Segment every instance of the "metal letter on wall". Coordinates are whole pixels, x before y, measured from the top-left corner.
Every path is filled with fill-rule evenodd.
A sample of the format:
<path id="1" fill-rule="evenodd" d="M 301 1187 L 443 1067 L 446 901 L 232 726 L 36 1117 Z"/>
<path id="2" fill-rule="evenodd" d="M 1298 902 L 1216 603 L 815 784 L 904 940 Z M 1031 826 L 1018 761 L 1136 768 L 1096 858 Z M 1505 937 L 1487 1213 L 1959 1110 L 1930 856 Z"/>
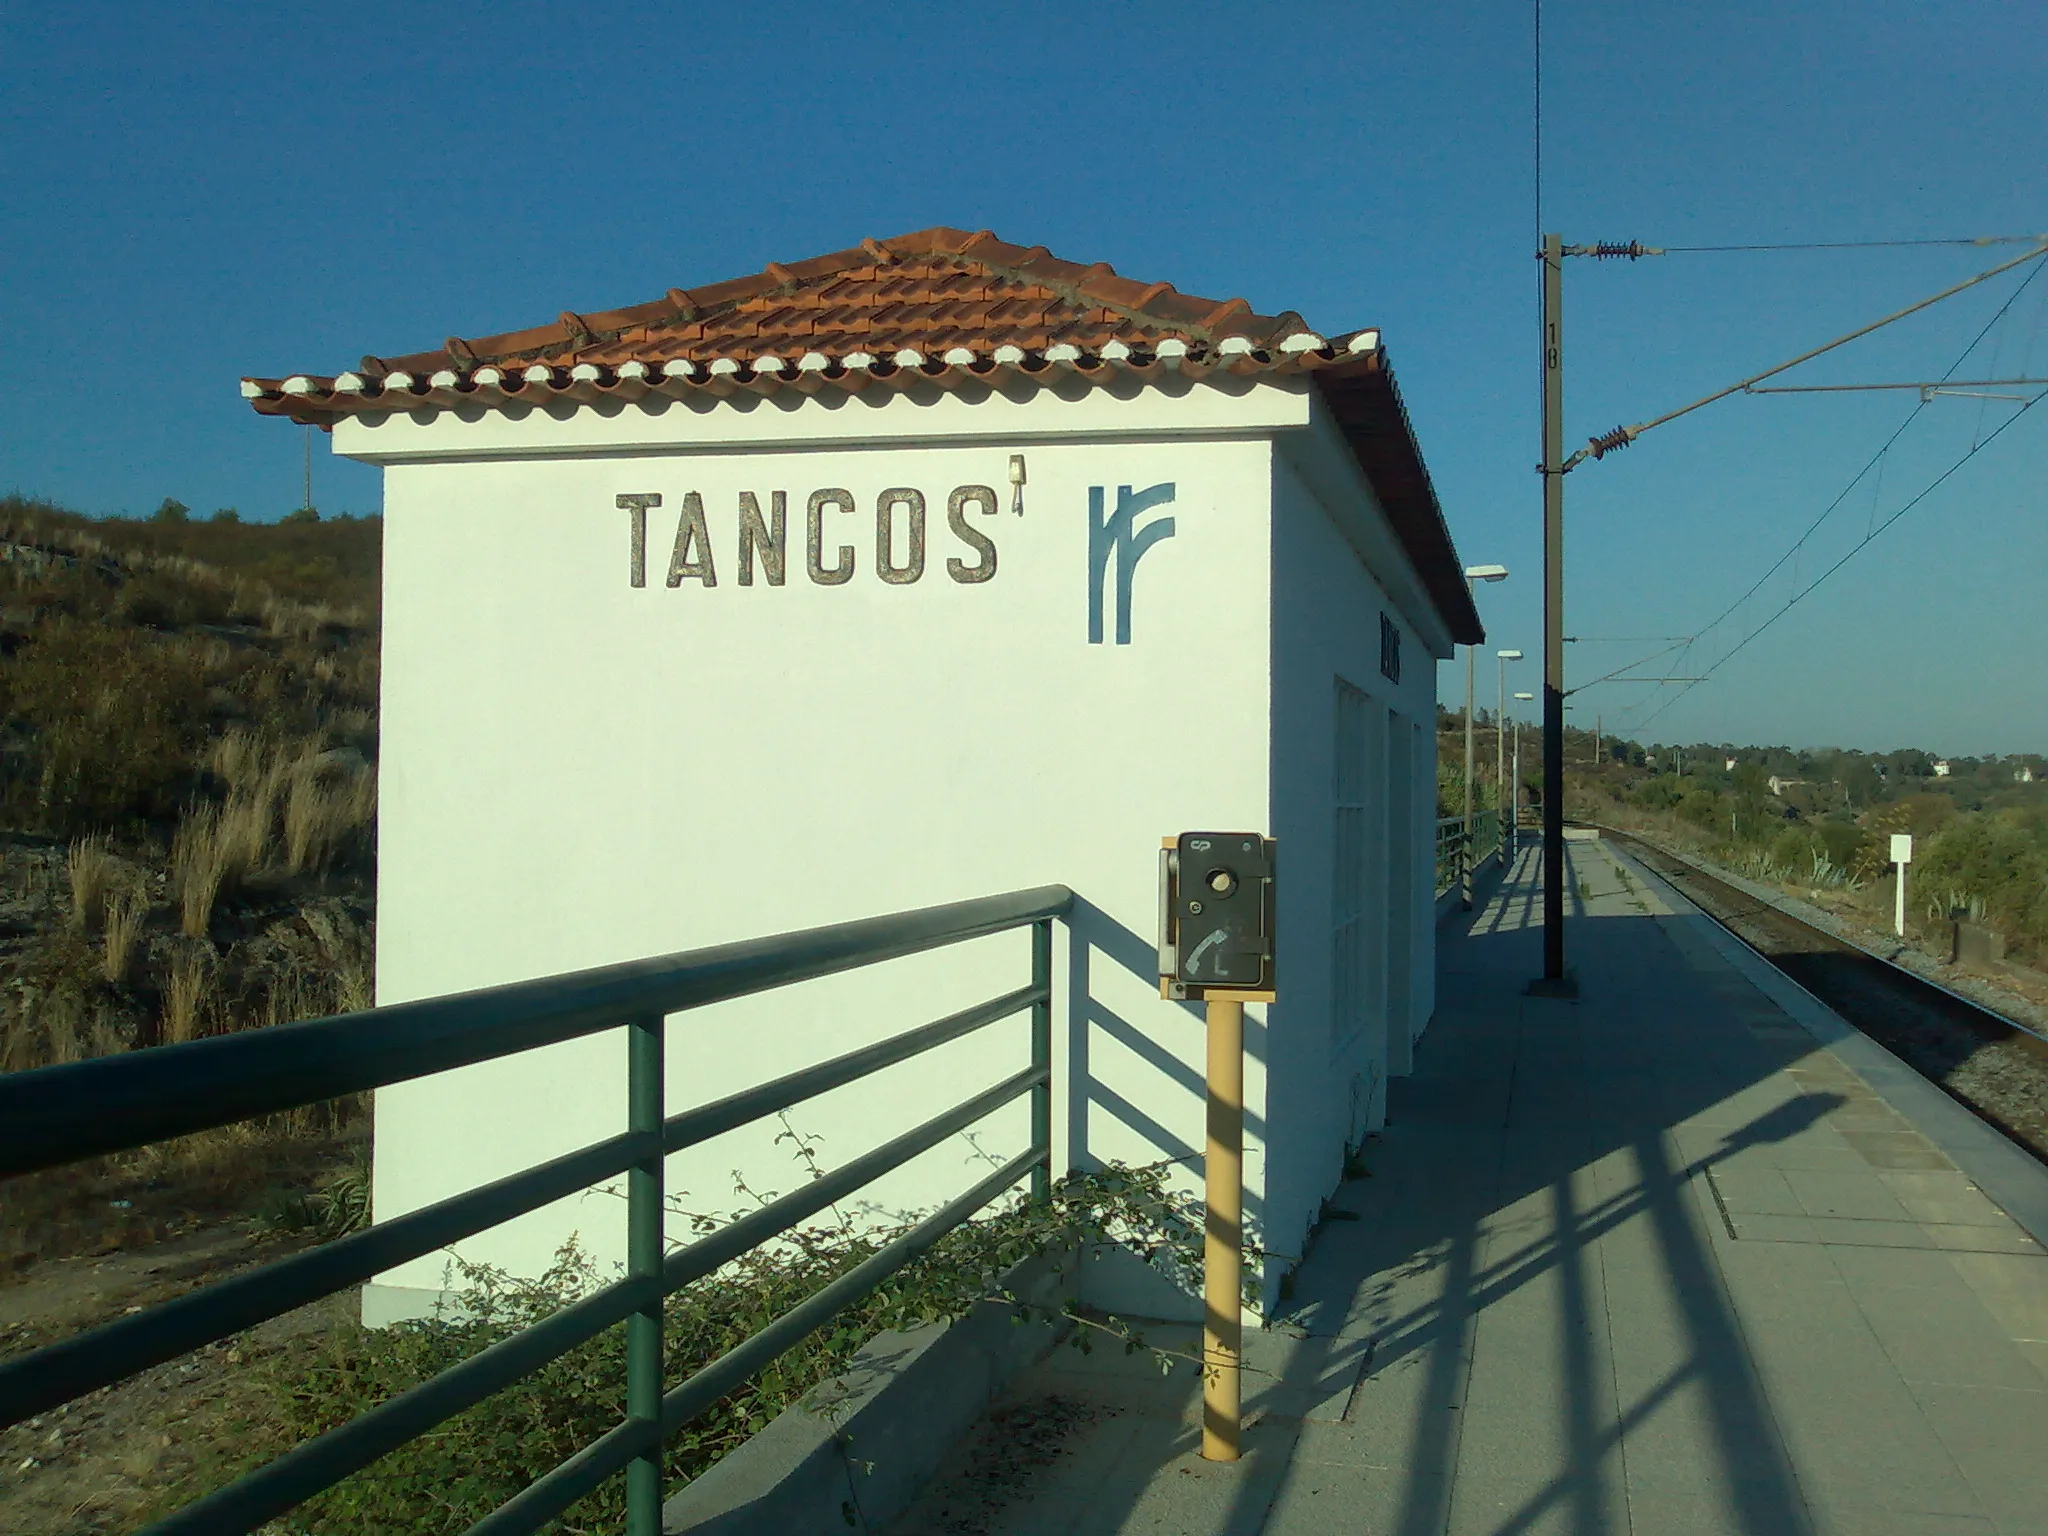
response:
<path id="1" fill-rule="evenodd" d="M 685 495 L 666 583 L 669 588 L 678 587 L 684 579 L 695 577 L 707 588 L 717 586 L 714 563 L 701 495 L 693 490 Z"/>
<path id="2" fill-rule="evenodd" d="M 647 518 L 647 508 L 662 506 L 662 495 L 653 493 L 620 494 L 615 497 L 615 505 L 630 512 L 630 587 L 645 588 L 645 561 Z"/>
<path id="3" fill-rule="evenodd" d="M 787 492 L 772 491 L 770 521 L 764 526 L 758 499 L 752 491 L 741 491 L 739 499 L 739 585 L 753 586 L 755 553 L 758 549 L 767 584 L 776 587 L 784 585 L 785 575 Z"/>
<path id="4" fill-rule="evenodd" d="M 965 521 L 968 506 L 976 506 L 984 515 L 995 515 L 998 511 L 997 494 L 991 486 L 967 485 L 955 488 L 949 495 L 947 506 L 948 522 L 952 532 L 980 555 L 979 564 L 970 566 L 957 557 L 948 556 L 947 569 L 953 581 L 963 584 L 976 584 L 991 580 L 997 571 L 997 550 L 991 538 Z"/>
<path id="5" fill-rule="evenodd" d="M 851 493 L 838 487 L 812 491 L 807 504 L 807 563 L 810 580 L 819 585 L 840 585 L 851 579 L 855 568 L 855 551 L 850 545 L 840 545 L 837 551 L 838 563 L 830 568 L 823 565 L 823 538 L 822 515 L 826 507 L 835 507 L 841 512 L 851 514 L 857 509 Z"/>
<path id="6" fill-rule="evenodd" d="M 897 487 L 884 490 L 878 498 L 876 517 L 876 566 L 881 580 L 890 584 L 912 584 L 921 578 L 925 563 L 926 503 L 921 491 L 913 488 Z M 909 506 L 909 546 L 907 563 L 900 567 L 893 564 L 893 512 L 898 503 Z"/>
<path id="7" fill-rule="evenodd" d="M 1174 535 L 1176 521 L 1171 517 L 1157 518 L 1134 536 L 1134 522 L 1138 513 L 1175 500 L 1175 483 L 1165 482 L 1135 493 L 1129 485 L 1118 486 L 1116 511 L 1105 516 L 1105 487 L 1095 486 L 1089 488 L 1089 528 L 1088 643 L 1101 644 L 1104 639 L 1104 592 L 1108 563 L 1113 554 L 1117 562 L 1115 644 L 1131 644 L 1132 579 L 1137 562 L 1154 543 Z"/>

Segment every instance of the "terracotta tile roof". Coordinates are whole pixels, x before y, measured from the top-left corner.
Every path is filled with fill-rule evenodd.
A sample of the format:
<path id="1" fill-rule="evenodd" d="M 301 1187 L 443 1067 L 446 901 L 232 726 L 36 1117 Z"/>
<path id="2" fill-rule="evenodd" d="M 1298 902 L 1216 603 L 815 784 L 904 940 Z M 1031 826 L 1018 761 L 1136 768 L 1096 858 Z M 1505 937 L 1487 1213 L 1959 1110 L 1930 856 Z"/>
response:
<path id="1" fill-rule="evenodd" d="M 450 338 L 438 349 L 393 357 L 365 356 L 357 369 L 330 376 L 243 379 L 243 393 L 257 411 L 329 428 L 341 416 L 405 410 L 672 396 L 939 386 L 1023 378 L 1312 374 L 1457 640 L 1473 644 L 1484 637 L 1407 418 L 1373 329 L 1324 338 L 1294 313 L 1260 316 L 1242 297 L 1217 302 L 1118 275 L 1104 262 L 1086 266 L 976 232 L 940 227 L 792 263 L 617 310 L 562 314 L 551 324 L 490 337 Z"/>

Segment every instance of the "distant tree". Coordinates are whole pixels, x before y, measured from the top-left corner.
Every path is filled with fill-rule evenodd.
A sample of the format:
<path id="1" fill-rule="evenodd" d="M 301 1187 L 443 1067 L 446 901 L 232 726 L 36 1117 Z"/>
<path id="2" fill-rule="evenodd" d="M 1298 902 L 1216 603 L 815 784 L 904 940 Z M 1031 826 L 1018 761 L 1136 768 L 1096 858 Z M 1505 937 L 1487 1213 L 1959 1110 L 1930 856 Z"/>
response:
<path id="1" fill-rule="evenodd" d="M 231 507 L 225 507 L 216 510 L 212 515 L 210 521 L 219 524 L 236 524 L 241 521 L 238 510 Z"/>
<path id="2" fill-rule="evenodd" d="M 1839 768 L 1838 775 L 1847 799 L 1852 806 L 1868 807 L 1883 797 L 1884 782 L 1876 766 L 1867 759 L 1859 756 L 1844 756 Z"/>
<path id="3" fill-rule="evenodd" d="M 190 508 L 182 502 L 167 496 L 153 514 L 153 520 L 162 523 L 182 524 L 189 520 Z"/>
<path id="4" fill-rule="evenodd" d="M 281 520 L 284 524 L 299 524 L 316 523 L 320 521 L 320 515 L 316 508 L 308 505 L 287 513 Z"/>
<path id="5" fill-rule="evenodd" d="M 1695 787 L 1687 790 L 1677 807 L 1678 814 L 1684 819 L 1702 827 L 1716 827 L 1725 821 L 1723 798 L 1718 792 L 1706 787 Z"/>

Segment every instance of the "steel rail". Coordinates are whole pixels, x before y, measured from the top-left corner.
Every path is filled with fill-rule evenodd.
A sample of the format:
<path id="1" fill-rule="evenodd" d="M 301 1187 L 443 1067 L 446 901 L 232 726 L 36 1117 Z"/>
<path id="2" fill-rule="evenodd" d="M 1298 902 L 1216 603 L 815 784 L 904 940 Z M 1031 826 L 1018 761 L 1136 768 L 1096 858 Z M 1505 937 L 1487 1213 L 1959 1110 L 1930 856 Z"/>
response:
<path id="1" fill-rule="evenodd" d="M 1905 965 L 1877 950 L 1812 923 L 1775 902 L 1746 891 L 1698 865 L 1685 856 L 1624 830 L 1602 827 L 1603 835 L 1648 851 L 1652 856 L 1680 865 L 1686 873 L 1682 878 L 1694 878 L 1719 888 L 1819 940 L 1824 947 L 1859 955 L 1884 967 L 1884 975 L 1907 990 L 1926 993 L 2000 1031 L 2013 1031 L 2048 1043 L 2048 1035 Z M 1702 907 L 1702 911 L 1741 943 L 1760 954 L 1775 969 L 1784 970 L 1771 955 L 1735 931 L 1727 921 Z M 1668 881 L 1673 876 L 1655 871 Z"/>
<path id="2" fill-rule="evenodd" d="M 106 1058 L 0 1076 L 0 1177 L 36 1171 L 583 1037 L 649 1014 L 672 1014 L 1065 915 L 1074 896 L 1067 886 L 1045 887 L 712 947 Z"/>

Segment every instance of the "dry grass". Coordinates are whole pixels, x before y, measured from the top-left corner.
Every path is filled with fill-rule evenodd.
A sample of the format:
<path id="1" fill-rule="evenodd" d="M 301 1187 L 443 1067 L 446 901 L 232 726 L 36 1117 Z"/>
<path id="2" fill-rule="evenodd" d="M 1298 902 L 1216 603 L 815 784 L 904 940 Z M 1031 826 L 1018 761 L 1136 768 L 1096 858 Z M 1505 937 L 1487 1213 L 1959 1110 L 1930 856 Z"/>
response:
<path id="1" fill-rule="evenodd" d="M 79 998 L 66 992 L 22 987 L 10 991 L 4 1017 L 4 1036 L 0 1036 L 0 1070 L 16 1072 L 83 1058 L 88 1052 L 86 1014 Z"/>
<path id="2" fill-rule="evenodd" d="M 5 1039 L 0 1041 L 0 1070 L 17 1071 L 73 1063 L 126 1051 L 130 1043 L 115 1018 L 105 1008 L 67 988 L 17 992 L 5 1022 Z"/>
<path id="3" fill-rule="evenodd" d="M 148 909 L 147 895 L 138 887 L 130 886 L 109 900 L 106 912 L 103 959 L 103 974 L 109 985 L 120 986 L 126 982 L 134 961 L 136 948 Z"/>
<path id="4" fill-rule="evenodd" d="M 337 976 L 336 984 L 338 1009 L 342 1012 L 369 1011 L 374 1005 L 374 980 L 369 966 L 358 959 L 344 964 Z"/>
<path id="5" fill-rule="evenodd" d="M 0 1074 L 26 1070 L 44 1064 L 39 1040 L 29 1018 L 32 999 L 18 988 L 0 1000 Z"/>
<path id="6" fill-rule="evenodd" d="M 87 932 L 100 923 L 106 915 L 108 897 L 117 869 L 117 864 L 104 839 L 97 836 L 89 836 L 72 843 L 66 862 L 71 894 L 71 925 L 75 931 Z"/>
<path id="7" fill-rule="evenodd" d="M 60 1065 L 88 1059 L 91 1054 L 88 1010 L 82 999 L 67 990 L 50 990 L 34 1001 L 48 1063 Z"/>
<path id="8" fill-rule="evenodd" d="M 179 906 L 182 932 L 189 938 L 207 938 L 217 902 L 233 892 L 250 868 L 246 860 L 246 827 L 209 805 L 189 808 L 178 824 L 172 847 L 172 879 Z"/>
<path id="9" fill-rule="evenodd" d="M 351 834 L 374 823 L 376 812 L 376 781 L 366 768 L 331 768 L 309 754 L 294 766 L 285 810 L 286 864 L 291 873 L 324 868 Z"/>
<path id="10" fill-rule="evenodd" d="M 281 776 L 267 773 L 248 787 L 231 792 L 221 810 L 217 833 L 231 865 L 245 872 L 266 868 L 270 863 L 277 818 L 276 805 L 281 786 Z"/>
<path id="11" fill-rule="evenodd" d="M 199 944 L 180 947 L 173 955 L 165 997 L 162 1038 L 165 1044 L 180 1044 L 199 1038 L 209 1020 L 213 1004 L 214 962 L 211 953 Z"/>
<path id="12" fill-rule="evenodd" d="M 238 726 L 230 729 L 216 742 L 209 757 L 209 765 L 228 785 L 231 791 L 245 787 L 261 777 L 268 751 L 260 733 Z"/>
<path id="13" fill-rule="evenodd" d="M 272 598 L 262 604 L 262 614 L 265 631 L 273 637 L 312 640 L 327 624 L 340 622 L 344 623 L 357 616 L 355 609 L 339 612 L 324 602 L 300 603 L 285 599 Z"/>

